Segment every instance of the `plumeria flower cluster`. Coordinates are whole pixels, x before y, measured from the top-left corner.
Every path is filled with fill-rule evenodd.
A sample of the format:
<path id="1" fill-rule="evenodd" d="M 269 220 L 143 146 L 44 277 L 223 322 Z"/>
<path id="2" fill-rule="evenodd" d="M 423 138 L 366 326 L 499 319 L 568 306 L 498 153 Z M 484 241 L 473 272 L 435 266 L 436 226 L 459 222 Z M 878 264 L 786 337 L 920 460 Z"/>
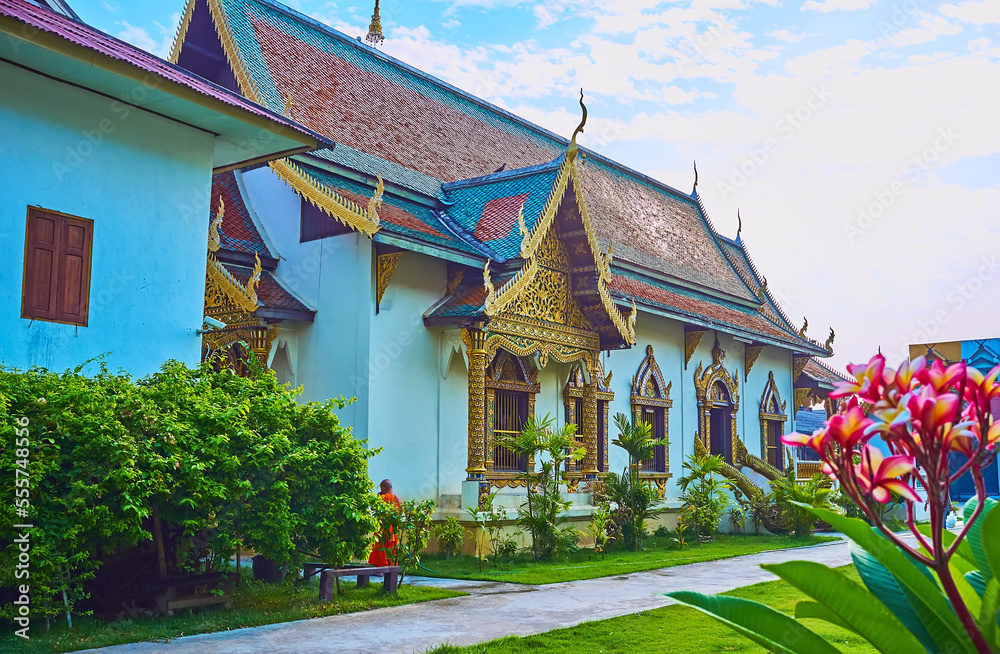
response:
<path id="1" fill-rule="evenodd" d="M 843 491 L 852 498 L 879 529 L 915 558 L 933 567 L 947 563 L 965 532 L 946 550 L 936 536 L 929 539 L 915 529 L 914 507 L 926 503 L 933 529 L 940 530 L 950 505 L 950 485 L 968 472 L 972 475 L 979 499 L 977 510 L 965 526 L 966 531 L 981 511 L 985 494 L 981 470 L 993 461 L 1000 449 L 1000 422 L 994 423 L 990 406 L 1000 402 L 999 366 L 986 375 L 962 362 L 946 366 L 938 360 L 928 364 L 923 356 L 904 363 L 897 369 L 888 368 L 880 353 L 864 364 L 847 367 L 854 380 L 839 383 L 829 398 L 841 401 L 840 412 L 828 419 L 824 427 L 810 435 L 794 433 L 783 436 L 782 442 L 791 446 L 805 446 L 814 449 L 823 459 L 823 472 L 839 482 Z M 907 505 L 907 524 L 924 549 L 922 553 L 906 545 L 882 523 L 876 504 L 889 502 L 895 494 Z M 889 455 L 870 441 L 879 435 Z M 962 462 L 961 466 L 949 465 L 949 460 Z M 924 491 L 923 499 L 916 488 Z"/>

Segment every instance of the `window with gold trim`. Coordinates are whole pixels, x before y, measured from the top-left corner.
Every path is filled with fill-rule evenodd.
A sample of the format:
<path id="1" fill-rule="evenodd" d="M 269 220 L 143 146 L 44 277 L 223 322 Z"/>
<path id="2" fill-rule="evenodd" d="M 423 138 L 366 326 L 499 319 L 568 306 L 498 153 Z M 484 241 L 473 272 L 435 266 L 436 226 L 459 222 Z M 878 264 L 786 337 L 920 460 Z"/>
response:
<path id="1" fill-rule="evenodd" d="M 609 420 L 610 404 L 615 395 L 609 388 L 609 374 L 606 379 L 599 370 L 593 379 L 597 384 L 597 469 L 599 473 L 606 473 L 608 469 Z M 583 430 L 584 376 L 581 368 L 574 368 L 565 387 L 564 394 L 566 417 L 566 424 L 575 424 L 578 448 L 586 446 Z M 569 464 L 568 472 L 582 473 L 584 469 L 584 459 Z"/>
<path id="2" fill-rule="evenodd" d="M 653 347 L 647 344 L 646 355 L 632 381 L 631 405 L 634 422 L 645 422 L 650 425 L 653 439 L 663 444 L 655 446 L 653 458 L 640 461 L 640 473 L 655 475 L 669 473 L 669 441 L 668 437 L 669 411 L 673 403 L 669 396 L 673 382 L 666 383 L 653 354 Z"/>
<path id="3" fill-rule="evenodd" d="M 499 444 L 502 437 L 519 434 L 528 418 L 534 415 L 535 396 L 541 387 L 535 382 L 537 371 L 528 359 L 516 356 L 504 350 L 499 350 L 487 369 L 485 389 L 486 409 L 485 415 L 487 439 L 486 456 L 486 469 L 500 476 L 515 476 L 528 470 L 533 462 L 526 457 L 517 456 Z"/>
<path id="4" fill-rule="evenodd" d="M 780 439 L 784 432 L 784 428 L 787 418 L 785 410 L 787 404 L 781 400 L 775 380 L 773 370 L 769 374 L 769 379 L 761 396 L 759 416 L 761 427 L 761 446 L 762 458 L 769 464 L 779 470 L 783 470 L 788 463 L 785 459 L 785 449 Z"/>

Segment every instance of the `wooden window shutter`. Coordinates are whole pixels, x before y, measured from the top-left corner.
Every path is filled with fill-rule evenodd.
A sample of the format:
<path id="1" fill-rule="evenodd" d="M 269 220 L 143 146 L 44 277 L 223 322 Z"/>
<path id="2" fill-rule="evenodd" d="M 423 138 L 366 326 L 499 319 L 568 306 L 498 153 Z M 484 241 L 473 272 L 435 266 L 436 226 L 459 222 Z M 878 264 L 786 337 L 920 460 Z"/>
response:
<path id="1" fill-rule="evenodd" d="M 22 317 L 87 326 L 88 313 L 93 224 L 90 220 L 29 208 L 28 217 L 22 303 Z"/>

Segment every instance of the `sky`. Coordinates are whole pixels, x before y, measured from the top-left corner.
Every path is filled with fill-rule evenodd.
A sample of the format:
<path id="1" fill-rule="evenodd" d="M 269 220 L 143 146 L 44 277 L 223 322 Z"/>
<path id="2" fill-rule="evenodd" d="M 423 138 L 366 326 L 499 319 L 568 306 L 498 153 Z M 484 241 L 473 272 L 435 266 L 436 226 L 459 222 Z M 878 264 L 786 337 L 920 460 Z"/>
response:
<path id="1" fill-rule="evenodd" d="M 1000 337 L 1000 0 L 681 0 L 670 2 L 651 0 L 385 0 L 380 4 L 387 53 L 567 137 L 579 121 L 578 88 L 585 88 L 590 119 L 579 143 L 686 192 L 692 189 L 694 160 L 699 168 L 698 191 L 718 232 L 734 238 L 742 216 L 742 238 L 776 298 L 795 325 L 809 319 L 809 336 L 823 343 L 831 326 L 836 332 L 834 366 L 865 361 L 879 349 L 895 364 L 907 356 L 907 344 Z M 85 22 L 163 57 L 169 52 L 184 0 L 74 0 L 71 4 Z M 288 0 L 287 4 L 353 37 L 366 34 L 373 1 Z"/>

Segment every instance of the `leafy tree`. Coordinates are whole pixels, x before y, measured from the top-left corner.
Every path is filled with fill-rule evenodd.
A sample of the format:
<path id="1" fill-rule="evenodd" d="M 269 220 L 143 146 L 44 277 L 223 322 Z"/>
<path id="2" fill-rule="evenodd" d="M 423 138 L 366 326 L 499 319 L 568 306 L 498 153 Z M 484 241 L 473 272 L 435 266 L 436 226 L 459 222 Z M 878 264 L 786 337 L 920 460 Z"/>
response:
<path id="1" fill-rule="evenodd" d="M 379 525 L 379 533 L 393 533 L 395 537 L 384 550 L 391 564 L 400 566 L 399 584 L 402 584 L 407 570 L 410 566 L 419 564 L 421 554 L 428 544 L 432 527 L 432 516 L 436 503 L 432 500 L 420 501 L 416 500 L 404 501 L 401 510 L 391 503 L 378 500 L 375 505 L 375 515 Z"/>

